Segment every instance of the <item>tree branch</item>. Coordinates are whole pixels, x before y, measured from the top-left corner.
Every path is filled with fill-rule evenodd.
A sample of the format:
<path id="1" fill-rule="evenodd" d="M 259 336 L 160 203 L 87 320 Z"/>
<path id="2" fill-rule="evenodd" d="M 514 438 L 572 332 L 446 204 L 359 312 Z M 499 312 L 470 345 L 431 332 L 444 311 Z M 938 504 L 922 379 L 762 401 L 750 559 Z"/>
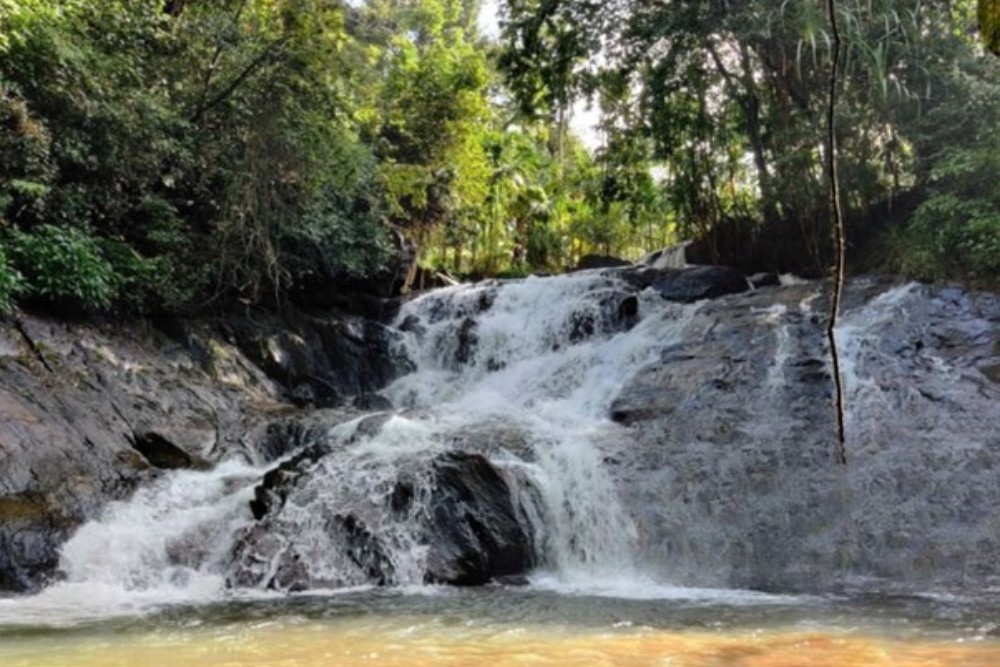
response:
<path id="1" fill-rule="evenodd" d="M 847 465 L 845 422 L 845 392 L 835 331 L 843 297 L 846 257 L 846 233 L 839 189 L 836 131 L 836 113 L 838 73 L 840 61 L 841 41 L 836 13 L 836 0 L 827 0 L 832 39 L 832 59 L 829 83 L 826 126 L 827 132 L 827 164 L 833 235 L 835 248 L 834 281 L 827 335 L 830 347 L 836 395 L 835 402 L 837 429 L 837 458 L 841 465 Z"/>
<path id="2" fill-rule="evenodd" d="M 288 39 L 283 37 L 267 45 L 260 54 L 249 63 L 235 78 L 213 97 L 199 106 L 191 116 L 191 122 L 196 123 L 210 110 L 223 102 L 235 92 L 248 78 L 283 46 Z"/>
<path id="3" fill-rule="evenodd" d="M 211 86 L 214 73 L 217 68 L 226 44 L 225 40 L 219 39 L 204 75 L 201 94 L 193 119 L 200 118 L 206 103 Z M 238 29 L 239 21 L 242 14 L 248 4 L 248 0 L 243 0 L 233 16 L 232 21 L 234 28 Z"/>

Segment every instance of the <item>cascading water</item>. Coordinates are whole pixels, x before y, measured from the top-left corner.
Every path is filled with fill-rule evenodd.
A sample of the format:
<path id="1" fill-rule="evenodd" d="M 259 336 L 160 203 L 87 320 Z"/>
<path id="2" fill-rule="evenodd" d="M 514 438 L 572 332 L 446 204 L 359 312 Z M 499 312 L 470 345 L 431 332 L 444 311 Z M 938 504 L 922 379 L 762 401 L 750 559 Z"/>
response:
<path id="1" fill-rule="evenodd" d="M 0 619 L 9 611 L 17 611 L 17 623 L 51 622 L 54 617 L 70 623 L 93 617 L 131 613 L 169 603 L 211 602 L 218 599 L 224 588 L 223 568 L 236 530 L 253 520 L 248 508 L 254 485 L 264 471 L 236 461 L 224 462 L 211 471 L 177 471 L 137 491 L 131 500 L 111 503 L 98 519 L 82 526 L 62 548 L 60 568 L 63 579 L 14 607 L 14 601 L 0 599 Z"/>
<path id="2" fill-rule="evenodd" d="M 190 471 L 171 473 L 125 502 L 110 505 L 99 520 L 86 525 L 63 547 L 60 569 L 66 577 L 46 595 L 90 595 L 99 586 L 111 605 L 118 601 L 206 599 L 228 586 L 297 588 L 305 569 L 309 587 L 338 587 L 380 583 L 407 585 L 424 583 L 430 557 L 425 526 L 435 522 L 437 463 L 445 453 L 460 450 L 485 455 L 504 481 L 517 520 L 530 532 L 531 560 L 555 582 L 636 580 L 636 528 L 606 471 L 602 443 L 619 439 L 621 427 L 608 420 L 608 406 L 624 381 L 680 333 L 696 307 L 667 304 L 654 295 L 636 297 L 620 280 L 597 274 L 462 286 L 430 293 L 405 305 L 396 324 L 407 333 L 404 351 L 414 370 L 383 391 L 399 409 L 332 427 L 319 443 L 324 455 L 308 462 L 308 476 L 283 501 L 263 536 L 247 507 L 263 471 L 230 462 L 208 472 Z"/>
<path id="3" fill-rule="evenodd" d="M 568 590 L 671 596 L 653 581 L 715 586 L 819 588 L 851 571 L 905 579 L 962 560 L 959 574 L 994 571 L 988 559 L 996 539 L 982 537 L 982 516 L 998 493 L 988 451 L 1000 421 L 994 400 L 998 392 L 950 350 L 969 345 L 976 364 L 991 344 L 989 303 L 983 316 L 966 300 L 929 299 L 917 286 L 897 287 L 846 313 L 839 331 L 849 395 L 850 505 L 845 505 L 831 444 L 830 382 L 818 286 L 799 284 L 685 306 L 664 301 L 654 289 L 639 290 L 618 274 L 592 273 L 463 286 L 435 291 L 406 303 L 395 323 L 412 370 L 383 391 L 395 409 L 338 424 L 269 471 L 226 462 L 210 472 L 173 472 L 82 528 L 64 547 L 61 566 L 66 579 L 35 599 L 39 605 L 62 596 L 107 596 L 110 604 L 210 598 L 229 590 L 339 588 L 373 584 L 478 583 L 495 575 L 532 569 L 534 584 Z M 965 402 L 980 421 L 965 421 Z M 919 533 L 929 545 L 908 542 Z M 948 475 L 960 470 L 962 485 Z"/>
<path id="4" fill-rule="evenodd" d="M 1000 577 L 1000 299 L 953 290 L 852 281 L 838 334 L 848 391 L 848 468 L 836 465 L 823 286 L 797 283 L 689 305 L 670 304 L 656 287 L 626 271 L 447 288 L 409 302 L 396 323 L 410 372 L 382 392 L 396 407 L 345 422 L 345 411 L 319 410 L 277 420 L 277 444 L 246 452 L 293 451 L 264 467 L 225 461 L 212 470 L 167 472 L 81 529 L 62 548 L 62 579 L 34 597 L 0 598 L 0 663 L 13 667 L 279 663 L 290 665 L 678 664 L 699 667 L 722 664 L 1000 665 L 997 588 Z M 427 587 L 425 583 L 475 584 L 528 571 L 531 586 Z M 268 591 L 320 590 L 320 595 L 276 595 Z"/>
<path id="5" fill-rule="evenodd" d="M 505 467 L 519 467 L 526 471 L 538 493 L 518 499 L 522 506 L 532 506 L 533 524 L 543 563 L 565 580 L 635 579 L 636 526 L 621 504 L 603 462 L 601 440 L 615 438 L 619 427 L 608 420 L 608 405 L 625 381 L 681 332 L 694 307 L 669 306 L 653 295 L 637 301 L 618 280 L 597 274 L 530 279 L 498 288 L 488 285 L 431 294 L 410 303 L 400 316 L 400 324 L 416 332 L 408 341 L 417 370 L 386 390 L 396 404 L 430 410 L 452 431 L 490 422 L 516 425 L 522 435 L 524 451 L 499 459 Z M 637 321 L 640 309 L 645 320 L 627 332 L 619 332 Z"/>
<path id="6" fill-rule="evenodd" d="M 696 308 L 666 304 L 654 294 L 638 298 L 621 280 L 596 274 L 463 286 L 437 291 L 406 304 L 396 323 L 407 335 L 404 351 L 415 369 L 383 392 L 402 411 L 387 419 L 369 417 L 330 431 L 325 454 L 271 503 L 267 526 L 244 542 L 251 545 L 240 554 L 237 583 L 285 588 L 354 585 L 372 581 L 402 585 L 436 581 L 477 581 L 478 574 L 455 575 L 434 563 L 443 557 L 426 543 L 441 539 L 439 523 L 469 518 L 469 510 L 447 510 L 442 519 L 440 505 L 461 500 L 462 493 L 441 497 L 440 458 L 453 450 L 485 456 L 502 477 L 511 512 L 526 530 L 530 561 L 562 583 L 641 579 L 636 567 L 637 529 L 606 470 L 603 442 L 621 440 L 621 427 L 610 421 L 608 406 L 624 382 L 676 336 Z M 501 565 L 483 567 L 494 574 L 520 568 L 505 565 L 521 555 L 508 544 L 520 540 L 503 515 L 498 522 L 479 504 L 468 521 L 469 542 L 499 547 Z"/>

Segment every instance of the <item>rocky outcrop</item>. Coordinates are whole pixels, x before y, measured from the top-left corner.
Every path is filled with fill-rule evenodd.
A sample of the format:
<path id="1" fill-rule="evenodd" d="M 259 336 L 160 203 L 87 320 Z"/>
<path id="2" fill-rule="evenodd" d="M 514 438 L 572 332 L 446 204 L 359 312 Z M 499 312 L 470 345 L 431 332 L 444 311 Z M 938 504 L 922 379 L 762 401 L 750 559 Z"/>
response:
<path id="1" fill-rule="evenodd" d="M 576 267 L 576 270 L 586 270 L 606 268 L 629 266 L 631 262 L 614 256 L 606 255 L 589 254 L 581 257 Z"/>
<path id="2" fill-rule="evenodd" d="M 227 321 L 194 323 L 162 322 L 156 326 L 66 323 L 23 314 L 0 325 L 0 590 L 32 591 L 56 573 L 59 545 L 84 521 L 94 517 L 108 501 L 128 497 L 137 486 L 166 470 L 207 467 L 224 458 L 237 457 L 262 464 L 294 448 L 292 432 L 309 428 L 289 419 L 298 405 L 343 404 L 355 395 L 375 392 L 396 374 L 385 328 L 373 321 L 327 313 L 320 315 L 233 317 Z M 343 419 L 359 414 L 347 409 Z"/>
<path id="3" fill-rule="evenodd" d="M 438 457 L 433 464 L 434 473 L 430 503 L 432 513 L 424 527 L 429 548 L 425 581 L 432 583 L 442 583 L 458 585 L 479 585 L 498 577 L 527 573 L 534 561 L 534 553 L 527 528 L 519 523 L 508 485 L 490 462 L 482 455 L 453 452 Z M 396 495 L 408 495 L 406 481 L 396 488 Z"/>
<path id="4" fill-rule="evenodd" d="M 502 474 L 482 455 L 454 450 L 408 462 L 378 486 L 387 490 L 380 498 L 375 489 L 327 495 L 321 490 L 331 484 L 351 485 L 357 480 L 336 479 L 324 460 L 349 456 L 340 447 L 320 441 L 267 473 L 256 489 L 252 509 L 258 521 L 237 539 L 228 576 L 229 585 L 286 590 L 349 586 L 363 584 L 434 583 L 477 586 L 498 577 L 525 573 L 535 561 L 529 529 L 520 522 L 510 489 Z M 385 421 L 385 416 L 362 420 L 358 434 L 374 435 Z M 350 466 L 360 479 L 366 476 L 363 462 Z"/>
<path id="5" fill-rule="evenodd" d="M 996 579 L 1000 496 L 1000 387 L 987 370 L 1000 360 L 1000 297 L 917 285 L 896 288 L 874 281 L 852 281 L 839 335 L 847 392 L 847 468 L 837 464 L 829 353 L 823 333 L 828 306 L 827 290 L 816 284 L 771 288 L 707 302 L 696 308 L 679 341 L 664 347 L 658 360 L 642 369 L 613 400 L 609 413 L 626 431 L 608 450 L 620 491 L 641 527 L 643 556 L 668 580 L 698 585 L 720 585 L 785 590 L 827 590 L 857 579 L 924 591 L 937 586 L 977 586 Z"/>
<path id="6" fill-rule="evenodd" d="M 395 344 L 400 334 L 384 324 L 365 318 L 328 312 L 292 312 L 280 316 L 262 313 L 227 318 L 222 327 L 223 332 L 247 357 L 254 364 L 265 372 L 279 387 L 283 399 L 300 406 L 332 407 L 345 404 L 350 397 L 377 392 L 406 368 L 406 360 L 397 353 Z"/>
<path id="7" fill-rule="evenodd" d="M 717 266 L 695 266 L 683 268 L 659 268 L 643 265 L 636 265 L 622 270 L 619 275 L 631 285 L 638 289 L 652 288 L 665 300 L 678 303 L 689 303 L 743 292 L 751 289 L 751 285 L 743 274 L 729 267 Z"/>

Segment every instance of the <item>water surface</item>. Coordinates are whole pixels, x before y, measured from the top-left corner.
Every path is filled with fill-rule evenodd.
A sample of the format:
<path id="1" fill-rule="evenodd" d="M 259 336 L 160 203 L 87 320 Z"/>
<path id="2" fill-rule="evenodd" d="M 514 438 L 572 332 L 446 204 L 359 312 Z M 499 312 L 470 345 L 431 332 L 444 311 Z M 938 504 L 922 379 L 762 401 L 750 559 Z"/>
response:
<path id="1" fill-rule="evenodd" d="M 17 615 L 13 600 L 0 600 L 0 663 L 6 667 L 73 665 L 77 667 L 267 665 L 306 667 L 322 665 L 425 666 L 532 665 L 669 665 L 673 667 L 788 667 L 795 666 L 994 667 L 1000 664 L 1000 598 L 982 597 L 853 595 L 815 597 L 775 596 L 749 592 L 672 589 L 652 590 L 646 599 L 626 599 L 546 590 L 493 587 L 479 590 L 433 589 L 375 590 L 237 599 L 205 605 L 179 605 L 131 611 L 130 615 L 101 617 L 96 610 L 49 608 L 49 620 Z"/>

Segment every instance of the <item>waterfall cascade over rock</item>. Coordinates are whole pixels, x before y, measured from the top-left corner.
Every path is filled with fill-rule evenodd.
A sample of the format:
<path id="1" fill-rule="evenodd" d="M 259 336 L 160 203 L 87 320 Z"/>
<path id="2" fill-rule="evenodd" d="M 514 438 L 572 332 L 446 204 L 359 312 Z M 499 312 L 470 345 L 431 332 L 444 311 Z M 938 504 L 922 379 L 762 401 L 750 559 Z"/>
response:
<path id="1" fill-rule="evenodd" d="M 369 585 L 477 584 L 518 574 L 562 586 L 666 584 L 816 591 L 871 579 L 909 589 L 987 584 L 1000 577 L 1000 299 L 914 285 L 890 287 L 860 280 L 848 287 L 853 296 L 838 331 L 848 390 L 848 467 L 836 465 L 828 356 L 823 330 L 827 299 L 822 285 L 805 283 L 764 289 L 688 304 L 675 303 L 624 269 L 454 287 L 426 294 L 406 304 L 394 323 L 411 370 L 381 392 L 393 408 L 325 426 L 319 412 L 308 435 L 279 463 L 255 467 L 232 463 L 211 470 L 172 472 L 83 527 L 62 549 L 63 588 L 99 582 L 132 590 L 230 588 L 293 590 Z"/>

